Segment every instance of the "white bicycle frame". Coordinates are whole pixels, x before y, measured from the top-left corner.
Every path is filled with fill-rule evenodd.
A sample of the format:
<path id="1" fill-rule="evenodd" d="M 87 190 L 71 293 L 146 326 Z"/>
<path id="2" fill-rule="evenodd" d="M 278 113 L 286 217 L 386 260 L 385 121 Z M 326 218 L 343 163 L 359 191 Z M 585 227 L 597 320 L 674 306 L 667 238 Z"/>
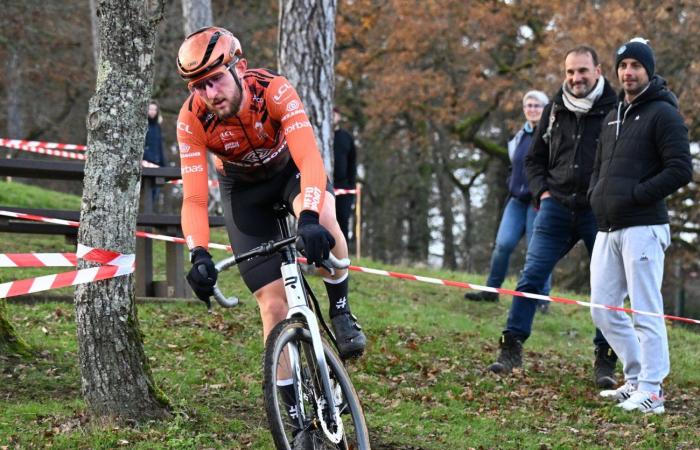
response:
<path id="1" fill-rule="evenodd" d="M 330 374 L 323 349 L 321 334 L 317 319 L 313 311 L 308 307 L 306 293 L 303 286 L 303 281 L 298 264 L 294 263 L 282 263 L 281 270 L 289 309 L 287 319 L 300 315 L 305 318 L 311 336 L 316 362 L 321 373 L 321 378 L 330 418 L 338 417 L 334 393 L 330 381 Z M 299 356 L 295 347 L 288 345 L 289 358 L 296 386 L 300 386 L 301 380 L 301 374 L 299 370 Z M 304 411 L 299 411 L 300 414 L 305 415 Z"/>
<path id="2" fill-rule="evenodd" d="M 336 423 L 337 429 L 341 430 L 342 424 L 330 379 L 330 373 L 323 349 L 320 328 L 315 313 L 309 308 L 302 275 L 298 264 L 295 259 L 284 257 L 281 268 L 282 277 L 289 309 L 287 319 L 297 316 L 304 316 L 311 336 L 315 359 L 321 374 L 322 385 L 330 418 Z M 297 348 L 288 344 L 287 349 L 294 381 L 297 387 L 297 395 L 300 399 L 301 374 L 299 364 L 300 359 Z M 213 289 L 215 298 L 222 307 L 229 308 L 238 305 L 239 301 L 236 296 L 226 297 L 216 284 Z M 217 271 L 220 272 L 250 257 L 247 253 L 239 256 L 234 255 L 218 262 L 215 266 Z M 339 260 L 331 254 L 328 261 L 332 268 L 343 269 L 349 267 L 350 261 L 346 258 Z M 279 246 L 275 251 L 272 243 L 264 244 L 269 254 L 280 250 Z M 306 413 L 302 410 L 297 412 L 304 418 Z M 286 243 L 282 248 L 292 245 L 291 243 Z M 255 249 L 248 253 L 254 253 Z M 290 248 L 289 252 L 294 252 Z"/>

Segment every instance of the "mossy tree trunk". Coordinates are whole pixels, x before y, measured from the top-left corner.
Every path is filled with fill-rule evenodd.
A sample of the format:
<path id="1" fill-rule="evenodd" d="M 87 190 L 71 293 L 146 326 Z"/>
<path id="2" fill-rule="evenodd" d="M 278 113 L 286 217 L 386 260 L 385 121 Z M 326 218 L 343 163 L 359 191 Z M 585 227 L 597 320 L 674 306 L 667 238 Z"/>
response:
<path id="1" fill-rule="evenodd" d="M 31 348 L 17 333 L 14 327 L 8 318 L 6 303 L 5 299 L 0 299 L 0 354 L 5 355 L 27 356 L 31 354 Z"/>
<path id="2" fill-rule="evenodd" d="M 156 39 L 156 26 L 163 16 L 164 0 L 98 0 L 100 55 L 95 93 L 90 101 L 87 121 L 88 137 L 88 158 L 86 163 L 79 235 L 79 242 L 90 247 L 112 250 L 132 255 L 135 250 L 135 236 L 142 161 L 146 129 L 147 105 L 150 97 L 154 71 L 154 50 Z M 75 300 L 77 332 L 83 397 L 93 418 L 107 421 L 141 421 L 168 416 L 168 402 L 154 383 L 143 348 L 143 343 L 137 316 L 133 274 L 82 285 L 76 289 Z M 94 265 L 80 260 L 80 269 Z"/>

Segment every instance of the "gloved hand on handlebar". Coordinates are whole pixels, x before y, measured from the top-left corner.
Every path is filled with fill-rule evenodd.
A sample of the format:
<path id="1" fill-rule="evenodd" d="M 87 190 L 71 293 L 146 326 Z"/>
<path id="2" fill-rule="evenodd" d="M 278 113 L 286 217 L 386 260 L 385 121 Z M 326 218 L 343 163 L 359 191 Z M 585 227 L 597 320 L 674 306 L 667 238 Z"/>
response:
<path id="1" fill-rule="evenodd" d="M 313 263 L 316 267 L 320 267 L 323 260 L 328 259 L 330 253 L 330 249 L 335 246 L 335 241 L 332 235 L 319 222 L 319 214 L 310 210 L 305 210 L 299 215 L 297 229 L 297 233 L 301 238 L 303 242 L 306 257 L 309 263 Z"/>
<path id="2" fill-rule="evenodd" d="M 210 306 L 210 298 L 213 294 L 213 288 L 217 281 L 218 273 L 212 260 L 212 256 L 202 247 L 195 247 L 191 252 L 191 257 L 192 267 L 186 277 L 188 282 L 198 298 L 203 301 Z"/>

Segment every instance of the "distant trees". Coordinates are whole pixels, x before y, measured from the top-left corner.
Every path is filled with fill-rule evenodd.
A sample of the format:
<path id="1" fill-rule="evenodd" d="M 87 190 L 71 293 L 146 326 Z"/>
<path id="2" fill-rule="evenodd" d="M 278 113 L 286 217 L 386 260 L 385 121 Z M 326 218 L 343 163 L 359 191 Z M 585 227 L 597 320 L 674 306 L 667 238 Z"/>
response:
<path id="1" fill-rule="evenodd" d="M 293 66 L 281 57 L 286 45 L 306 67 L 320 67 L 335 60 L 335 91 L 326 91 L 344 111 L 360 144 L 358 157 L 365 173 L 363 245 L 369 256 L 389 262 L 440 260 L 448 267 L 485 271 L 506 191 L 507 161 L 504 144 L 522 123 L 519 99 L 528 88 L 540 88 L 551 95 L 561 85 L 563 53 L 575 44 L 588 43 L 598 50 L 606 77 L 618 85 L 611 67 L 616 46 L 637 34 L 649 38 L 657 54 L 658 71 L 677 94 L 694 142 L 700 139 L 700 68 L 693 55 L 700 55 L 700 42 L 691 31 L 700 27 L 700 2 L 641 2 L 630 0 L 579 1 L 547 0 L 473 2 L 438 0 L 384 2 L 373 0 L 338 1 L 334 53 L 326 53 L 332 35 L 314 34 L 323 4 L 314 8 L 296 1 L 262 0 L 255 2 L 233 2 L 218 0 L 183 0 L 191 5 L 210 3 L 213 22 L 234 32 L 240 39 L 252 67 L 278 68 L 298 86 L 321 137 L 326 140 L 322 123 L 329 123 L 330 106 L 305 98 L 304 84 L 295 78 Z M 19 49 L 17 66 L 24 93 L 31 91 L 42 103 L 21 95 L 10 98 L 11 72 L 4 72 L 0 84 L 5 106 L 0 109 L 0 128 L 7 129 L 9 121 L 24 118 L 20 137 L 84 143 L 83 116 L 94 78 L 88 1 L 42 2 L 10 2 L 0 18 L 0 59 L 12 61 L 11 46 Z M 164 115 L 163 132 L 168 143 L 174 142 L 175 118 L 186 92 L 174 69 L 174 57 L 186 29 L 181 9 L 171 7 L 159 29 L 154 95 L 160 101 Z M 697 182 L 670 199 L 674 232 L 684 230 L 683 241 L 677 239 L 674 246 L 683 262 L 683 272 L 698 272 L 700 206 Z M 585 272 L 565 264 L 560 268 L 580 277 L 570 282 L 581 285 Z M 315 48 L 325 55 L 320 63 L 305 60 Z M 329 77 L 321 73 L 300 73 L 301 77 Z M 8 113 L 13 100 L 19 113 Z M 312 19 L 297 17 L 305 11 Z M 287 30 L 280 37 L 278 24 Z M 518 268 L 517 253 L 511 267 Z"/>
<path id="2" fill-rule="evenodd" d="M 350 121 L 356 125 L 361 144 L 360 159 L 365 171 L 364 240 L 370 256 L 387 261 L 425 261 L 429 252 L 437 252 L 445 267 L 484 271 L 505 196 L 507 157 L 504 144 L 522 123 L 521 98 L 528 89 L 537 88 L 553 95 L 563 81 L 563 61 L 566 50 L 584 42 L 597 48 L 605 75 L 617 86 L 616 75 L 611 68 L 616 47 L 637 34 L 649 38 L 657 54 L 659 71 L 678 95 L 693 141 L 700 139 L 700 113 L 695 106 L 700 98 L 700 68 L 691 55 L 698 54 L 700 42 L 686 31 L 700 25 L 700 4 L 688 2 L 665 2 L 662 6 L 623 0 L 596 2 L 573 2 L 542 0 L 503 2 L 463 2 L 456 0 L 429 0 L 418 2 L 378 2 L 371 0 L 340 2 L 337 29 L 336 98 L 347 110 Z M 684 251 L 694 253 L 696 262 L 700 253 L 698 187 L 695 183 L 671 199 L 673 230 L 686 230 Z M 587 285 L 586 274 L 571 257 L 568 279 L 574 287 Z"/>

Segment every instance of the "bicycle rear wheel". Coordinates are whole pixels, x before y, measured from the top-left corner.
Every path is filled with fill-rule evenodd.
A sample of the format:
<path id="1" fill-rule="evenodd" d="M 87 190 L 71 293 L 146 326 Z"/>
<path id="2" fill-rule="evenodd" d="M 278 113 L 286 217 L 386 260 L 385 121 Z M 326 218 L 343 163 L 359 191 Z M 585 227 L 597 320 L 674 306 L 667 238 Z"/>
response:
<path id="1" fill-rule="evenodd" d="M 369 440 L 363 412 L 353 385 L 341 361 L 323 339 L 323 347 L 330 374 L 330 379 L 339 413 L 340 426 L 334 427 L 327 411 L 321 376 L 314 354 L 311 337 L 304 320 L 293 318 L 281 322 L 272 330 L 267 340 L 264 363 L 264 395 L 268 420 L 276 447 L 280 449 L 370 449 Z"/>

